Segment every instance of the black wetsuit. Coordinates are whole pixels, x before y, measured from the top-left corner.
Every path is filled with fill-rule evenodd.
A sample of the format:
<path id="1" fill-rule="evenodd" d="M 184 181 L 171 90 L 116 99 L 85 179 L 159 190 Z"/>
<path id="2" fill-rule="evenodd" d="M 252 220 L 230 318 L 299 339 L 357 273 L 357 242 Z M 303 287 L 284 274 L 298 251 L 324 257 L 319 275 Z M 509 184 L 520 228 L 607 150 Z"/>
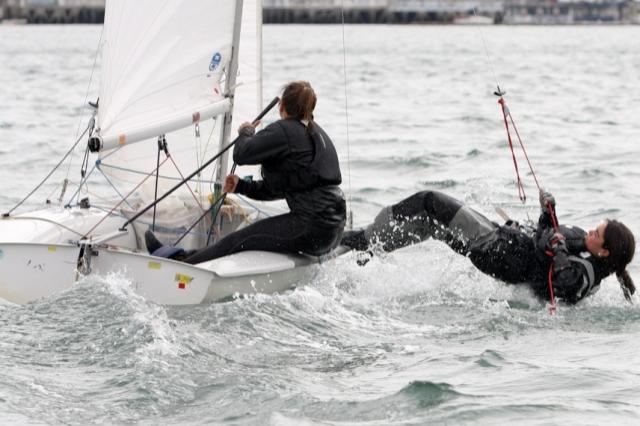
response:
<path id="1" fill-rule="evenodd" d="M 233 159 L 239 165 L 262 165 L 262 180 L 254 181 L 239 180 L 235 192 L 257 200 L 268 200 L 285 199 L 290 209 L 289 213 L 264 219 L 254 223 L 225 237 L 214 245 L 198 251 L 186 258 L 185 262 L 195 264 L 244 250 L 259 250 L 320 255 L 327 253 L 339 243 L 345 223 L 346 209 L 343 193 L 338 186 L 342 180 L 336 151 L 332 142 L 322 128 L 315 123 L 308 125 L 294 119 L 284 119 L 273 123 L 254 135 L 252 128 L 244 128 L 234 148 Z"/>
<path id="2" fill-rule="evenodd" d="M 559 231 L 566 237 L 566 244 L 547 254 L 544 249 L 545 242 L 540 240 L 549 235 L 548 230 L 551 226 L 550 217 L 543 212 L 536 227 L 528 227 L 509 222 L 504 225 L 498 225 L 450 196 L 434 191 L 423 191 L 380 211 L 373 224 L 362 231 L 356 231 L 346 234 L 341 243 L 359 250 L 368 250 L 372 244 L 379 243 L 385 251 L 391 251 L 432 237 L 445 242 L 457 252 L 468 257 L 477 268 L 483 272 L 508 283 L 524 283 L 530 286 L 538 296 L 549 299 L 548 280 L 549 271 L 553 262 L 552 280 L 555 296 L 569 303 L 575 303 L 598 289 L 602 279 L 609 274 L 599 260 L 586 252 L 584 244 L 585 231 L 576 227 L 560 226 Z"/>

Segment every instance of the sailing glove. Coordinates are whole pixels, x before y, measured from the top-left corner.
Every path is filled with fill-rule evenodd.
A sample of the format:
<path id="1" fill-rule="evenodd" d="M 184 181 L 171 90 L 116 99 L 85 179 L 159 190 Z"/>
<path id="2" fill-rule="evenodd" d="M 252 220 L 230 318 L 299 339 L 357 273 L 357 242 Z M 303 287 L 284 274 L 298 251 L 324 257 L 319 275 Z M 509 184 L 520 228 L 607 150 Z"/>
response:
<path id="1" fill-rule="evenodd" d="M 548 210 L 548 206 L 551 205 L 552 209 L 555 210 L 555 206 L 556 204 L 555 199 L 551 193 L 547 191 L 543 190 L 541 190 L 539 196 L 539 200 L 541 208 L 543 212 L 548 214 L 550 213 Z"/>
<path id="2" fill-rule="evenodd" d="M 247 126 L 243 127 L 239 130 L 239 134 L 243 136 L 250 137 L 254 135 L 255 133 L 255 128 L 251 126 Z"/>
<path id="3" fill-rule="evenodd" d="M 553 229 L 549 228 L 542 233 L 538 241 L 538 248 L 544 252 L 547 256 L 554 257 L 560 253 L 567 253 L 568 251 L 564 235 L 558 232 Z"/>

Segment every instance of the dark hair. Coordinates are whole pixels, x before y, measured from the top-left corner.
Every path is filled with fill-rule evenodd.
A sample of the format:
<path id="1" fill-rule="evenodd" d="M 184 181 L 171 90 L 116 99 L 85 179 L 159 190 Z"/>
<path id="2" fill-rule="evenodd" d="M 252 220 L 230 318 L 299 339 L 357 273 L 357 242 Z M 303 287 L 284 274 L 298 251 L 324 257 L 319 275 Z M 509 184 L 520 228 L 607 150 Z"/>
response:
<path id="1" fill-rule="evenodd" d="M 303 81 L 295 81 L 287 84 L 284 88 L 282 95 L 282 104 L 287 115 L 298 120 L 307 120 L 311 123 L 313 120 L 313 112 L 315 108 L 317 99 L 316 95 L 309 82 Z"/>
<path id="2" fill-rule="evenodd" d="M 626 266 L 632 261 L 635 253 L 635 239 L 633 233 L 623 224 L 615 220 L 608 220 L 605 230 L 603 248 L 609 249 L 609 255 L 603 261 L 607 268 L 609 273 L 615 272 L 622 289 L 627 300 L 631 302 L 631 295 L 635 294 L 636 289 L 632 279 L 626 270 Z"/>

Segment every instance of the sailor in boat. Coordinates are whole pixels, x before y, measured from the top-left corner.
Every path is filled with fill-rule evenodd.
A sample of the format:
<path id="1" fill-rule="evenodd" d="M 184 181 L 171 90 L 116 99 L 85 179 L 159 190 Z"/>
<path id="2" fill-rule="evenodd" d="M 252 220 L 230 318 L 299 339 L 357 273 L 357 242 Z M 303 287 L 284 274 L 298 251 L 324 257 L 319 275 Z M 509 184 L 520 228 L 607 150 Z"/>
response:
<path id="1" fill-rule="evenodd" d="M 555 200 L 551 194 L 541 191 L 540 202 L 542 209 L 537 226 L 525 225 L 509 220 L 503 225 L 499 225 L 450 196 L 434 191 L 425 191 L 417 193 L 394 205 L 383 209 L 366 229 L 346 232 L 341 243 L 356 250 L 366 251 L 369 256 L 376 245 L 388 252 L 432 238 L 445 242 L 454 251 L 469 258 L 479 270 L 507 283 L 526 283 L 540 298 L 549 298 L 553 302 L 554 295 L 568 303 L 573 304 L 598 290 L 602 279 L 615 272 L 627 300 L 631 302 L 631 296 L 635 291 L 634 283 L 626 270 L 635 253 L 635 238 L 626 226 L 615 220 L 606 220 L 588 233 L 577 227 L 561 226 L 554 228 L 552 220 L 555 215 Z"/>
<path id="2" fill-rule="evenodd" d="M 231 174 L 225 178 L 224 191 L 241 194 L 256 200 L 270 200 L 285 199 L 290 209 L 288 213 L 260 220 L 223 238 L 214 245 L 182 255 L 184 261 L 193 265 L 234 253 L 249 250 L 259 250 L 290 253 L 302 253 L 319 256 L 330 252 L 340 242 L 346 219 L 346 205 L 340 188 L 341 176 L 337 154 L 331 139 L 314 120 L 313 113 L 317 100 L 314 90 L 308 82 L 298 81 L 287 84 L 284 88 L 279 107 L 281 119 L 256 133 L 253 124 L 243 123 L 239 129 L 240 138 L 234 146 L 233 159 L 239 165 L 261 165 L 262 180 L 247 181 Z M 148 250 L 153 254 L 162 255 L 161 244 L 148 230 L 145 236 Z M 173 250 L 171 258 L 176 254 Z"/>

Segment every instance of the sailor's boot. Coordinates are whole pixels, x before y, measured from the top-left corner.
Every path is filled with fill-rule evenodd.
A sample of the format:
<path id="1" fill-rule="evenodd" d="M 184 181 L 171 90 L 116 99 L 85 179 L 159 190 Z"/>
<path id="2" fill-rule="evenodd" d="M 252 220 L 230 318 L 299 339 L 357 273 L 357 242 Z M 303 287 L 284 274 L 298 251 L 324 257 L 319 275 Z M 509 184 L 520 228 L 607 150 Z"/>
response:
<path id="1" fill-rule="evenodd" d="M 144 234 L 145 238 L 145 242 L 147 249 L 147 251 L 151 254 L 163 246 L 163 245 L 157 238 L 149 228 Z"/>

